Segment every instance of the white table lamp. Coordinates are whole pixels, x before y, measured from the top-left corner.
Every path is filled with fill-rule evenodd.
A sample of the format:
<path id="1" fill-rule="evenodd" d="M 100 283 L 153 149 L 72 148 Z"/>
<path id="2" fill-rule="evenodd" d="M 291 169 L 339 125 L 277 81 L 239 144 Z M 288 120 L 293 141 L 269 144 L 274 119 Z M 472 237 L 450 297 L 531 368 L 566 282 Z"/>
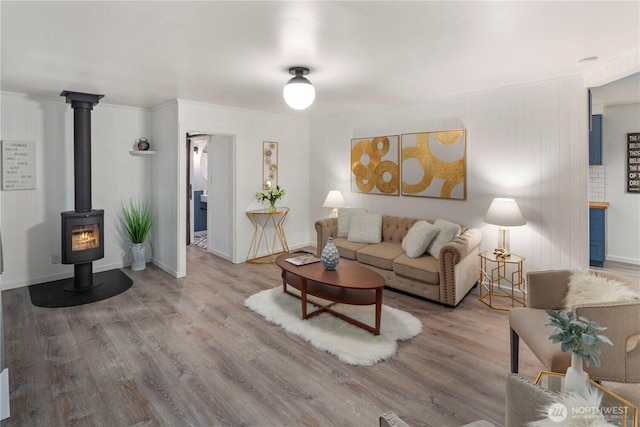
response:
<path id="1" fill-rule="evenodd" d="M 331 190 L 328 194 L 323 204 L 323 207 L 332 208 L 332 212 L 331 217 L 337 217 L 337 210 L 338 208 L 346 206 L 346 202 L 340 191 L 336 190 Z"/>
<path id="2" fill-rule="evenodd" d="M 492 202 L 484 218 L 485 223 L 491 224 L 499 226 L 498 243 L 498 249 L 503 249 L 508 255 L 509 251 L 509 227 L 522 226 L 527 224 L 515 200 L 510 198 L 495 198 Z"/>

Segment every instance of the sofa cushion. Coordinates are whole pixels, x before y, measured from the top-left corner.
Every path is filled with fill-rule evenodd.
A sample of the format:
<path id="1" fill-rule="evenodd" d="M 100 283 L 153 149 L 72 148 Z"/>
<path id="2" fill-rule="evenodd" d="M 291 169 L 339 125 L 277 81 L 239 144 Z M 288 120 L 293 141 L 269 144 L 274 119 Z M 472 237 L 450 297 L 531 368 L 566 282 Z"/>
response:
<path id="1" fill-rule="evenodd" d="M 439 254 L 442 247 L 460 235 L 461 231 L 460 225 L 446 221 L 438 218 L 433 225 L 440 229 L 438 233 L 431 243 L 427 250 L 429 254 L 437 260 L 439 258 Z"/>
<path id="2" fill-rule="evenodd" d="M 377 244 L 381 242 L 382 221 L 382 215 L 378 214 L 366 213 L 357 213 L 351 217 L 349 227 L 348 240 L 352 242 Z"/>
<path id="3" fill-rule="evenodd" d="M 334 238 L 333 241 L 337 248 L 339 252 L 341 257 L 352 260 L 356 260 L 356 251 L 369 245 L 365 243 L 350 242 L 345 238 Z"/>
<path id="4" fill-rule="evenodd" d="M 349 227 L 350 229 L 350 222 L 351 218 L 354 214 L 367 212 L 366 208 L 338 208 L 337 231 L 337 237 L 348 237 Z"/>
<path id="5" fill-rule="evenodd" d="M 406 254 L 411 258 L 416 258 L 424 254 L 427 248 L 438 232 L 440 230 L 426 221 L 422 220 L 416 222 L 409 230 L 407 234 L 402 241 L 402 247 Z"/>
<path id="6" fill-rule="evenodd" d="M 358 250 L 356 254 L 356 259 L 361 263 L 387 270 L 393 270 L 393 260 L 404 253 L 400 244 L 385 242 L 380 242 L 382 243 L 368 245 L 363 248 Z"/>
<path id="7" fill-rule="evenodd" d="M 439 261 L 430 256 L 425 255 L 417 258 L 410 258 L 405 254 L 401 254 L 393 260 L 393 270 L 395 274 L 427 283 L 436 284 L 440 284 L 439 271 Z"/>

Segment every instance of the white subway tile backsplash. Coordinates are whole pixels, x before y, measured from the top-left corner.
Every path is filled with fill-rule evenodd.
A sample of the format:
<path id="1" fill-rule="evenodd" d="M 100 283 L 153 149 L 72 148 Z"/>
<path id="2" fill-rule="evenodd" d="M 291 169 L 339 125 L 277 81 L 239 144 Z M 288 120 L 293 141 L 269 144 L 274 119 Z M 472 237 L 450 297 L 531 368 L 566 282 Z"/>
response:
<path id="1" fill-rule="evenodd" d="M 589 165 L 589 201 L 606 201 L 606 177 L 607 171 L 605 165 Z"/>

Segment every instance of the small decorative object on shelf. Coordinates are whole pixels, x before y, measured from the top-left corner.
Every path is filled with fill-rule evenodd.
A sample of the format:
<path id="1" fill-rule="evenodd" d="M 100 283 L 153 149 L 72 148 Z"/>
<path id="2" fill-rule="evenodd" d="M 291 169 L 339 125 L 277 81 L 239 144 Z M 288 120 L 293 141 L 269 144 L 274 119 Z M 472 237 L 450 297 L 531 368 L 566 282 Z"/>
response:
<path id="1" fill-rule="evenodd" d="M 138 151 L 139 150 L 142 151 L 145 151 L 149 149 L 150 145 L 147 139 L 147 138 L 144 138 L 144 137 L 137 140 L 136 139 Z"/>
<path id="2" fill-rule="evenodd" d="M 275 212 L 276 208 L 275 203 L 286 194 L 285 190 L 280 188 L 277 184 L 275 188 L 274 188 L 269 180 L 265 184 L 266 193 L 259 192 L 255 193 L 257 198 L 261 203 L 266 200 L 270 202 L 270 211 Z"/>
<path id="3" fill-rule="evenodd" d="M 337 248 L 333 242 L 332 237 L 329 237 L 327 243 L 323 249 L 321 255 L 321 261 L 323 265 L 326 270 L 335 270 L 340 260 L 340 256 Z"/>
<path id="4" fill-rule="evenodd" d="M 588 367 L 591 361 L 599 368 L 600 363 L 598 342 L 614 345 L 609 338 L 598 333 L 606 329 L 584 317 L 575 317 L 574 311 L 564 312 L 546 309 L 550 321 L 544 326 L 552 326 L 557 327 L 549 338 L 554 343 L 561 343 L 561 350 L 565 352 L 571 349 L 571 366 L 566 370 L 565 391 L 581 392 L 588 388 L 589 374 L 583 370 L 582 361 L 586 362 Z"/>
<path id="5" fill-rule="evenodd" d="M 510 257 L 511 254 L 509 253 L 504 249 L 498 248 L 493 251 L 494 256 L 495 254 L 496 259 L 502 259 Z"/>

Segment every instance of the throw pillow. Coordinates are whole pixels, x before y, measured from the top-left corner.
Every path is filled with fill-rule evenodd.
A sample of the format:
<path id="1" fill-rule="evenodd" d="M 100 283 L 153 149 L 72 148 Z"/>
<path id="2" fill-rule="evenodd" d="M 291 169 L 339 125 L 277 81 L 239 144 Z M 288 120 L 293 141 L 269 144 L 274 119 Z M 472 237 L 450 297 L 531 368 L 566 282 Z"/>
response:
<path id="1" fill-rule="evenodd" d="M 416 222 L 409 230 L 402 241 L 401 245 L 408 257 L 413 258 L 419 257 L 425 253 L 427 248 L 439 231 L 435 226 L 426 221 L 422 220 Z"/>
<path id="2" fill-rule="evenodd" d="M 574 305 L 603 302 L 631 302 L 640 299 L 640 292 L 621 282 L 604 277 L 595 275 L 584 271 L 574 271 L 571 275 L 567 293 L 564 300 L 564 305 L 566 310 L 572 310 Z"/>
<path id="3" fill-rule="evenodd" d="M 439 254 L 442 247 L 460 235 L 461 231 L 460 225 L 446 221 L 438 218 L 434 223 L 434 226 L 438 228 L 439 232 L 428 247 L 428 253 L 436 259 L 439 259 Z"/>
<path id="4" fill-rule="evenodd" d="M 378 214 L 364 213 L 359 213 L 352 216 L 350 220 L 348 239 L 350 242 L 365 243 L 381 243 L 382 225 L 382 215 Z"/>
<path id="5" fill-rule="evenodd" d="M 335 237 L 348 237 L 349 228 L 350 224 L 350 220 L 353 215 L 359 213 L 365 213 L 368 211 L 364 208 L 338 208 L 338 218 L 337 223 L 338 227 L 337 236 Z"/>

